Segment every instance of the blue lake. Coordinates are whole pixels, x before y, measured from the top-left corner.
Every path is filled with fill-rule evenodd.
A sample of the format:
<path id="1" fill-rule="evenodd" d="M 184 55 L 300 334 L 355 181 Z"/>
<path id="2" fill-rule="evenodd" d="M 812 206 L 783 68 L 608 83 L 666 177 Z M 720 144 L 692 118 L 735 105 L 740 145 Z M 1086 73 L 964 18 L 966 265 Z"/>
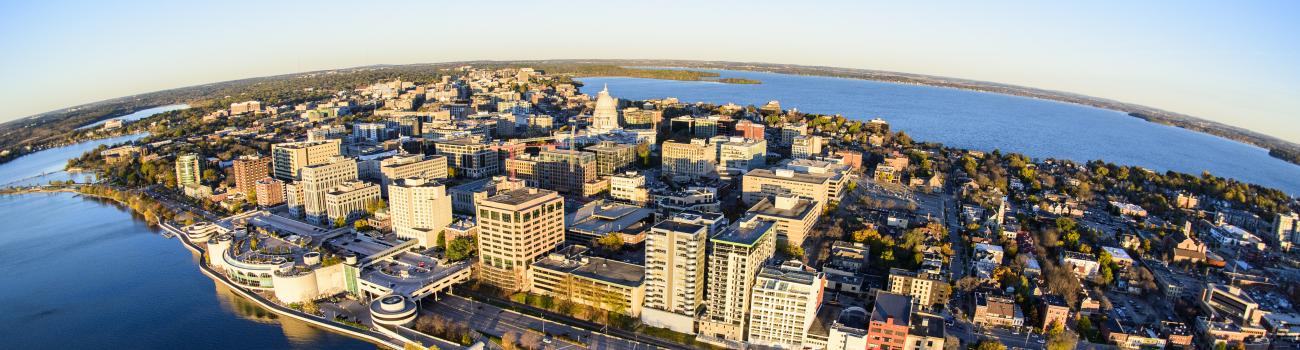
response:
<path id="1" fill-rule="evenodd" d="M 757 79 L 763 84 L 730 84 L 702 81 L 677 81 L 619 77 L 591 77 L 578 79 L 587 85 L 584 91 L 593 92 L 606 83 L 614 97 L 636 100 L 675 97 L 684 102 L 731 103 L 760 106 L 771 100 L 778 100 L 783 108 L 813 113 L 840 114 L 857 121 L 879 117 L 889 122 L 892 130 L 904 131 L 919 141 L 939 142 L 948 146 L 989 151 L 996 149 L 1021 153 L 1037 158 L 1057 158 L 1081 161 L 1100 159 L 1119 164 L 1136 165 L 1160 171 L 1170 170 L 1199 175 L 1202 171 L 1282 190 L 1293 195 L 1300 195 L 1300 167 L 1270 156 L 1261 148 L 1189 130 L 1146 122 L 1120 112 L 1045 100 L 948 88 L 879 82 L 866 80 L 711 69 L 725 77 Z"/>

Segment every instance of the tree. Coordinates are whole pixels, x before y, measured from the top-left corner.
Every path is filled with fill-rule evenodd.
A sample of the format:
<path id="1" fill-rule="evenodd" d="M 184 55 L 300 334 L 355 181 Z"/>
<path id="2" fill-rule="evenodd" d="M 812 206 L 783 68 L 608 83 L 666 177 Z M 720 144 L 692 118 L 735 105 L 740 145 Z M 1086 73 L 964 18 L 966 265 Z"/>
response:
<path id="1" fill-rule="evenodd" d="M 1046 347 L 1047 350 L 1074 350 L 1079 338 L 1074 332 L 1064 331 L 1062 325 L 1054 323 L 1054 327 L 1051 331 Z"/>
<path id="2" fill-rule="evenodd" d="M 447 249 L 445 235 L 445 231 L 440 230 L 437 235 L 436 237 L 436 241 L 435 245 L 439 248 L 445 250 Z"/>
<path id="3" fill-rule="evenodd" d="M 474 255 L 477 244 L 475 238 L 471 237 L 458 237 L 450 243 L 446 250 L 446 258 L 451 261 L 462 261 Z"/>
<path id="4" fill-rule="evenodd" d="M 997 341 L 993 340 L 987 340 L 987 339 L 979 342 L 974 348 L 974 350 L 1006 350 L 1006 346 Z"/>
<path id="5" fill-rule="evenodd" d="M 866 243 L 880 239 L 880 234 L 875 228 L 869 227 L 853 232 L 853 238 L 854 242 L 861 243 Z"/>
<path id="6" fill-rule="evenodd" d="M 624 241 L 621 233 L 616 232 L 612 232 L 594 240 L 594 245 L 600 250 L 611 253 L 619 250 L 624 246 Z"/>

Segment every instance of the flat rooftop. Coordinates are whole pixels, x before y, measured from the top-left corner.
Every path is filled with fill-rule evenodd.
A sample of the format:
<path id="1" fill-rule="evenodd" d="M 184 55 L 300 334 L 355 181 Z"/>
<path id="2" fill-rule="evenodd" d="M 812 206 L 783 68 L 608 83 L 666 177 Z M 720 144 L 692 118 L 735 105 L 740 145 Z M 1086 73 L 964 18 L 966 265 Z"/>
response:
<path id="1" fill-rule="evenodd" d="M 745 222 L 740 222 L 725 230 L 721 233 L 713 237 L 710 241 L 728 243 L 748 246 L 752 246 L 758 242 L 762 237 L 774 231 L 775 222 L 766 220 L 756 219 Z"/>
<path id="2" fill-rule="evenodd" d="M 749 213 L 780 218 L 801 220 L 809 215 L 813 212 L 815 201 L 802 198 L 795 200 L 793 206 L 789 208 L 779 208 L 770 196 L 761 200 L 748 210 Z"/>
<path id="3" fill-rule="evenodd" d="M 524 188 L 500 192 L 494 196 L 487 198 L 486 201 L 515 206 L 555 194 L 556 192 L 544 189 L 530 188 Z"/>
<path id="4" fill-rule="evenodd" d="M 689 223 L 685 223 L 669 220 L 667 220 L 654 225 L 653 229 L 656 229 L 674 232 L 680 232 L 693 234 L 698 233 L 705 229 L 705 226 Z"/>

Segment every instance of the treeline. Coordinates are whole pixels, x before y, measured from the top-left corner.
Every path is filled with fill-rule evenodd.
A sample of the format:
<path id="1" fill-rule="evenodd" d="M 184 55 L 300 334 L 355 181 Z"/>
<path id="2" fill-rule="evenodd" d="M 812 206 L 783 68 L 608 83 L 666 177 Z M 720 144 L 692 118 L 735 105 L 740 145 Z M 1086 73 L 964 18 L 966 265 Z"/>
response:
<path id="1" fill-rule="evenodd" d="M 481 66 L 487 68 L 518 68 L 529 67 L 550 74 L 567 74 L 579 77 L 608 76 L 643 78 L 688 81 L 697 81 L 719 77 L 718 73 L 690 70 L 630 68 L 618 65 L 600 64 L 566 63 L 561 64 L 549 63 L 544 64 L 510 63 L 503 64 L 489 64 Z"/>
<path id="2" fill-rule="evenodd" d="M 454 65 L 442 64 L 364 67 L 245 79 L 174 89 L 124 97 L 81 105 L 0 124 L 0 150 L 8 150 L 10 154 L 0 157 L 0 164 L 27 153 L 71 141 L 67 138 L 71 131 L 86 124 L 158 106 L 180 103 L 188 103 L 197 110 L 228 105 L 235 102 L 258 100 L 271 105 L 292 104 L 325 98 L 340 90 L 353 89 L 386 80 L 399 79 L 421 83 L 434 81 L 444 74 L 443 70 Z"/>

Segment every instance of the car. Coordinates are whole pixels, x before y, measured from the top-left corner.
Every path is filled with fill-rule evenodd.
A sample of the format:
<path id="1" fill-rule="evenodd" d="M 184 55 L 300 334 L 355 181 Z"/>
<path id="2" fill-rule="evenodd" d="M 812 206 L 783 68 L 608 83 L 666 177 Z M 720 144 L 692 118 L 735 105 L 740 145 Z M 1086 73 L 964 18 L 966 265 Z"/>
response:
<path id="1" fill-rule="evenodd" d="M 1035 341 L 1039 344 L 1045 344 L 1045 340 L 1043 339 L 1038 339 Z"/>

